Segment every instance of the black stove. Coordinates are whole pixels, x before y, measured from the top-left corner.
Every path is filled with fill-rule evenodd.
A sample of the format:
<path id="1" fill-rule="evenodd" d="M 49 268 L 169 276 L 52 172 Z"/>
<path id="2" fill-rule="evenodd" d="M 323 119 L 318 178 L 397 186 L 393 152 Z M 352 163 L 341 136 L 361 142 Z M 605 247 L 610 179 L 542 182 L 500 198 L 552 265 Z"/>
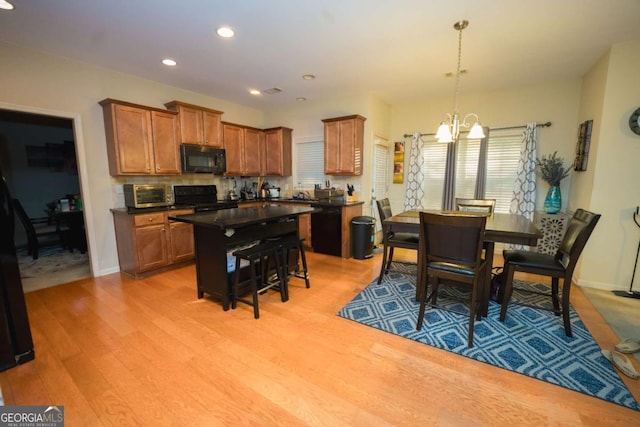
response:
<path id="1" fill-rule="evenodd" d="M 176 185 L 173 187 L 174 193 L 174 205 L 177 207 L 185 206 L 192 207 L 198 212 L 211 211 L 225 209 L 237 208 L 239 204 L 235 201 L 217 201 L 217 189 L 215 185 Z"/>

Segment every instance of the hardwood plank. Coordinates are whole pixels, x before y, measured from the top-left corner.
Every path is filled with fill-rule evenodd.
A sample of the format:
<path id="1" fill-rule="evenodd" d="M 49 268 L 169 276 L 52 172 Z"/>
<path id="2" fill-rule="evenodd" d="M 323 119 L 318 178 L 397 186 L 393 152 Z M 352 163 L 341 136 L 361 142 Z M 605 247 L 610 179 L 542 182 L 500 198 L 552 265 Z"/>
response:
<path id="1" fill-rule="evenodd" d="M 137 280 L 116 273 L 25 294 L 36 348 L 36 360 L 0 373 L 0 381 L 6 405 L 64 405 L 67 425 L 377 425 L 561 425 L 592 426 L 637 424 L 637 412 L 594 398 L 376 330 L 336 316 L 337 312 L 378 275 L 381 261 L 380 253 L 368 260 L 345 259 L 309 252 L 307 256 L 311 277 L 311 289 L 305 289 L 303 280 L 291 279 L 289 302 L 282 303 L 279 294 L 271 290 L 260 296 L 260 320 L 253 319 L 252 308 L 240 303 L 237 309 L 224 312 L 218 299 L 208 297 L 197 299 L 193 265 Z M 619 339 L 576 285 L 571 301 L 599 345 L 610 349 Z M 640 382 L 622 378 L 636 398 L 640 400 Z M 415 251 L 397 250 L 395 259 L 415 261 Z"/>

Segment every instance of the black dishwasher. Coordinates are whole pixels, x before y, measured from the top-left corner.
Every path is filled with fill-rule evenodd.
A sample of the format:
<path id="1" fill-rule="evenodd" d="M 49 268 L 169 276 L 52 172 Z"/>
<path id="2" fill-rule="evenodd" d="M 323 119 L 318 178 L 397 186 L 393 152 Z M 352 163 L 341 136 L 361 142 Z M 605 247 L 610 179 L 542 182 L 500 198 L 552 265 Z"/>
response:
<path id="1" fill-rule="evenodd" d="M 342 240 L 341 223 L 341 207 L 332 207 L 316 206 L 322 211 L 311 214 L 311 225 L 312 247 L 314 252 L 338 256 L 342 256 L 341 245 Z"/>

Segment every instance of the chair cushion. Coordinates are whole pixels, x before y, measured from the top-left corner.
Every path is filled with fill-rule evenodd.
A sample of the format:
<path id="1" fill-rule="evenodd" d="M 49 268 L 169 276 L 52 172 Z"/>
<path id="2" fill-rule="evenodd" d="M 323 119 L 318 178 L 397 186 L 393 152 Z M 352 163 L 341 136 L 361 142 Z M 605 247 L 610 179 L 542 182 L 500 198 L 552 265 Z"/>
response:
<path id="1" fill-rule="evenodd" d="M 389 240 L 393 242 L 393 241 L 397 241 L 407 243 L 419 243 L 419 234 L 411 233 L 393 233 L 389 236 Z"/>
<path id="2" fill-rule="evenodd" d="M 428 269 L 432 269 L 450 272 L 453 273 L 472 277 L 474 274 L 474 269 L 475 268 L 459 264 L 443 262 L 430 262 L 428 265 Z"/>
<path id="3" fill-rule="evenodd" d="M 537 268 L 549 270 L 555 270 L 561 272 L 565 272 L 565 267 L 551 255 L 542 253 L 518 250 L 503 250 L 504 263 L 509 263 L 513 265 L 531 268 Z"/>

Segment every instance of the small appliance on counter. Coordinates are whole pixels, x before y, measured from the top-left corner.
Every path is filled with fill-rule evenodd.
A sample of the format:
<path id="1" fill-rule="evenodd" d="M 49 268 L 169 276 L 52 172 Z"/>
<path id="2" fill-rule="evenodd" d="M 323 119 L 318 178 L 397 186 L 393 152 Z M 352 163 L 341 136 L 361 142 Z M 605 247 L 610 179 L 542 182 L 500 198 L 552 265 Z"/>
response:
<path id="1" fill-rule="evenodd" d="M 173 205 L 174 201 L 173 193 L 170 185 L 158 184 L 124 184 L 123 187 L 125 206 L 128 208 L 143 208 L 169 206 Z"/>
<path id="2" fill-rule="evenodd" d="M 274 187 L 272 187 L 268 189 L 270 199 L 271 198 L 279 198 L 280 196 L 280 188 Z"/>

